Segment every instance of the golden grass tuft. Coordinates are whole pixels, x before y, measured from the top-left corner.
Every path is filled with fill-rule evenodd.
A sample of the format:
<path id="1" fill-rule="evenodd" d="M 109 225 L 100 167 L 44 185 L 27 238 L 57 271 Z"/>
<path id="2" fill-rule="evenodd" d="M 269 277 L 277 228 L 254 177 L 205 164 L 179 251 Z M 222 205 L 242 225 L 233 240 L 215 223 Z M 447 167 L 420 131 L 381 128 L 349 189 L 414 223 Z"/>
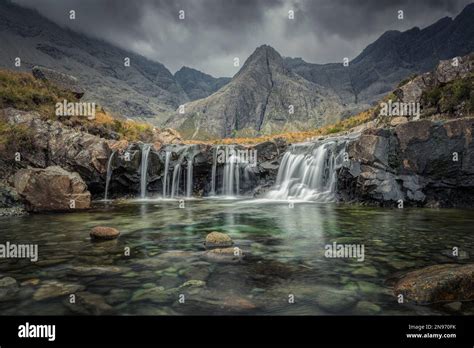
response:
<path id="1" fill-rule="evenodd" d="M 306 131 L 281 133 L 273 135 L 248 138 L 234 138 L 216 139 L 208 141 L 202 141 L 188 140 L 184 143 L 191 144 L 221 144 L 226 145 L 233 144 L 252 145 L 280 138 L 285 140 L 289 143 L 303 142 L 317 136 L 323 136 L 346 131 L 370 121 L 376 118 L 376 108 L 371 108 L 358 114 L 338 122 L 334 124 L 311 130 Z"/>

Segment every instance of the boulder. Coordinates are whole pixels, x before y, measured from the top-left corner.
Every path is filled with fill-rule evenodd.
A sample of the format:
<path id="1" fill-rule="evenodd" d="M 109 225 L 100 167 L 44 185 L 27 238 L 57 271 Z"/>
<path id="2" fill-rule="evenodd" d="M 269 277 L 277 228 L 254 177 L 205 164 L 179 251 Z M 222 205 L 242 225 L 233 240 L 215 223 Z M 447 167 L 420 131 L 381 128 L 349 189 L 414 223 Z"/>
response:
<path id="1" fill-rule="evenodd" d="M 95 227 L 91 230 L 90 235 L 92 239 L 101 240 L 109 240 L 114 239 L 118 237 L 120 233 L 117 229 L 109 227 L 108 227 L 99 226 Z"/>
<path id="2" fill-rule="evenodd" d="M 390 120 L 390 125 L 392 126 L 396 126 L 400 124 L 404 124 L 404 123 L 408 122 L 408 118 L 403 116 L 398 116 L 400 117 L 395 117 Z"/>
<path id="3" fill-rule="evenodd" d="M 464 78 L 468 76 L 474 69 L 474 54 L 461 57 L 455 57 L 452 59 L 439 61 L 441 62 L 438 65 L 434 74 L 438 83 L 446 83 L 451 81 L 455 79 Z M 456 60 L 458 64 L 454 64 Z"/>
<path id="4" fill-rule="evenodd" d="M 3 109 L 3 116 L 8 123 L 12 125 L 22 125 L 28 127 L 35 135 L 31 144 L 31 149 L 24 151 L 24 149 L 18 149 L 21 155 L 21 163 L 25 165 L 29 165 L 33 167 L 44 168 L 50 165 L 58 165 L 67 170 L 71 171 L 78 172 L 87 184 L 90 191 L 94 193 L 98 191 L 102 193 L 105 187 L 105 179 L 107 168 L 107 163 L 111 153 L 109 144 L 111 142 L 94 135 L 71 128 L 58 121 L 44 121 L 37 112 L 27 112 L 11 108 Z"/>
<path id="5" fill-rule="evenodd" d="M 106 303 L 104 297 L 98 294 L 92 293 L 85 291 L 80 292 L 76 293 L 76 299 L 75 303 L 70 303 L 69 299 L 66 300 L 65 303 L 68 308 L 75 313 L 83 315 L 109 315 L 113 313 L 113 307 Z"/>
<path id="6" fill-rule="evenodd" d="M 86 209 L 90 207 L 91 200 L 91 196 L 84 181 L 78 173 L 72 173 L 65 170 L 58 166 L 52 166 L 44 169 L 34 168 L 21 169 L 15 174 L 14 179 L 15 188 L 19 194 L 27 202 L 26 206 L 28 210 L 37 212 L 44 211 L 70 211 L 80 209 Z"/>
<path id="7" fill-rule="evenodd" d="M 416 77 L 397 89 L 394 93 L 398 98 L 401 102 L 408 103 L 416 103 L 420 102 L 423 92 L 431 83 L 431 77 L 430 73 L 425 73 L 427 74 L 421 75 Z"/>
<path id="8" fill-rule="evenodd" d="M 244 255 L 241 249 L 237 247 L 229 248 L 219 248 L 210 250 L 205 252 L 203 256 L 207 261 L 219 263 L 238 263 L 243 259 Z"/>
<path id="9" fill-rule="evenodd" d="M 233 245 L 233 242 L 231 238 L 226 234 L 218 232 L 210 232 L 206 237 L 206 239 L 205 244 L 207 248 L 222 248 L 229 247 Z"/>
<path id="10" fill-rule="evenodd" d="M 48 82 L 55 86 L 61 90 L 69 92 L 73 94 L 76 98 L 81 99 L 85 92 L 84 89 L 80 86 L 78 81 L 76 77 L 62 73 L 61 72 L 43 67 L 35 66 L 32 70 L 32 75 L 37 79 Z"/>
<path id="11" fill-rule="evenodd" d="M 467 301 L 474 300 L 474 264 L 441 264 L 427 267 L 408 273 L 397 282 L 394 287 L 394 292 L 395 296 L 401 294 L 407 299 L 415 302 L 419 304 L 427 304 L 439 302 Z"/>
<path id="12" fill-rule="evenodd" d="M 33 299 L 37 301 L 41 301 L 43 300 L 65 296 L 75 293 L 84 289 L 84 286 L 78 284 L 70 283 L 64 283 L 54 280 L 46 281 L 41 285 L 39 289 L 37 289 L 33 295 Z"/>
<path id="13" fill-rule="evenodd" d="M 13 278 L 9 277 L 5 277 L 0 279 L 0 302 L 5 301 L 12 300 L 15 296 L 19 290 L 19 287 L 17 281 Z"/>

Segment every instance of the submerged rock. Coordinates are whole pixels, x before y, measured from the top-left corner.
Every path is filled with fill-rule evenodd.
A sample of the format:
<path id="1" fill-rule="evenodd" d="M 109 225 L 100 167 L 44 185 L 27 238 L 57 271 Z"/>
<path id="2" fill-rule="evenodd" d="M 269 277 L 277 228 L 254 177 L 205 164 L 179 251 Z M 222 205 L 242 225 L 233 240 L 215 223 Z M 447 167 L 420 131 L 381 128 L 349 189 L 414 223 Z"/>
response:
<path id="1" fill-rule="evenodd" d="M 161 286 L 156 287 L 136 290 L 132 297 L 131 302 L 135 302 L 146 301 L 158 304 L 170 303 L 178 299 L 177 289 L 175 288 L 167 290 Z"/>
<path id="2" fill-rule="evenodd" d="M 232 248 L 219 248 L 210 250 L 205 252 L 203 256 L 207 261 L 222 263 L 235 263 L 239 262 L 243 259 L 244 255 L 241 249 L 237 247 Z"/>
<path id="3" fill-rule="evenodd" d="M 130 290 L 126 289 L 112 289 L 108 295 L 106 297 L 106 302 L 112 305 L 115 305 L 119 303 L 125 302 L 131 298 L 132 293 Z"/>
<path id="4" fill-rule="evenodd" d="M 218 232 L 210 232 L 206 237 L 206 239 L 205 244 L 207 248 L 224 248 L 229 247 L 233 245 L 233 242 L 231 238 L 226 234 Z"/>
<path id="5" fill-rule="evenodd" d="M 18 283 L 17 282 L 14 278 L 10 277 L 5 277 L 0 279 L 0 302 L 3 301 L 7 301 L 13 299 L 17 293 L 19 289 Z"/>
<path id="6" fill-rule="evenodd" d="M 188 259 L 195 256 L 194 252 L 186 251 L 173 250 L 171 251 L 167 251 L 163 253 L 158 255 L 159 258 L 166 260 L 183 260 Z"/>
<path id="7" fill-rule="evenodd" d="M 182 284 L 179 288 L 182 289 L 187 289 L 197 287 L 204 287 L 206 284 L 206 282 L 201 280 L 189 280 Z"/>
<path id="8" fill-rule="evenodd" d="M 460 311 L 462 306 L 462 303 L 460 302 L 452 302 L 444 305 L 444 307 L 454 311 Z"/>
<path id="9" fill-rule="evenodd" d="M 91 238 L 97 240 L 109 240 L 117 238 L 120 234 L 118 230 L 114 228 L 101 226 L 97 226 L 92 229 L 90 233 Z"/>
<path id="10" fill-rule="evenodd" d="M 69 275 L 85 277 L 92 276 L 110 276 L 117 275 L 128 272 L 130 269 L 122 267 L 112 266 L 92 266 L 88 267 L 84 266 L 75 266 L 70 268 L 67 272 Z"/>
<path id="11" fill-rule="evenodd" d="M 318 287 L 314 293 L 313 297 L 317 305 L 324 310 L 331 313 L 340 313 L 352 307 L 357 301 L 352 292 L 350 291 L 334 289 L 326 287 Z"/>
<path id="12" fill-rule="evenodd" d="M 54 281 L 45 281 L 40 287 L 33 295 L 33 300 L 40 301 L 48 299 L 53 298 L 69 295 L 75 293 L 84 289 L 84 286 L 78 284 L 68 283 L 63 283 L 58 281 L 52 280 Z"/>
<path id="13" fill-rule="evenodd" d="M 381 311 L 381 307 L 376 304 L 373 303 L 368 301 L 359 301 L 356 306 L 355 309 L 356 314 L 363 315 L 372 315 L 377 314 Z"/>
<path id="14" fill-rule="evenodd" d="M 75 295 L 75 303 L 70 303 L 69 299 L 66 302 L 66 306 L 72 311 L 79 314 L 88 315 L 105 315 L 113 313 L 113 308 L 108 304 L 105 301 L 104 297 L 98 294 L 87 292 L 80 292 Z"/>
<path id="15" fill-rule="evenodd" d="M 465 301 L 474 299 L 474 264 L 461 265 L 457 264 L 445 264 L 441 265 L 436 265 L 427 267 L 408 273 L 395 284 L 394 289 L 395 296 L 401 294 L 407 299 L 415 302 L 419 304 L 425 304 L 448 301 Z"/>

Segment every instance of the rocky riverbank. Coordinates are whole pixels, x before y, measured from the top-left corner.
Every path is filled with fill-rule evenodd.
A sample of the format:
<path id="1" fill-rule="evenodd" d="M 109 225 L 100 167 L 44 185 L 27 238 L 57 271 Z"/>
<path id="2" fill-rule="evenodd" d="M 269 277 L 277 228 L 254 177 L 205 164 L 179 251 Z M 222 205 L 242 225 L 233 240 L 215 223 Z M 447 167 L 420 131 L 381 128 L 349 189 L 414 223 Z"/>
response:
<path id="1" fill-rule="evenodd" d="M 283 138 L 277 138 L 253 145 L 212 145 L 208 143 L 184 143 L 177 133 L 168 129 L 144 128 L 140 140 L 126 140 L 125 124 L 91 122 L 82 120 L 49 118 L 37 111 L 25 111 L 10 107 L 0 110 L 1 123 L 18 133 L 10 143 L 2 144 L 3 150 L 0 156 L 0 171 L 2 175 L 2 209 L 18 206 L 34 212 L 46 209 L 27 195 L 14 177 L 19 170 L 30 168 L 33 172 L 57 166 L 66 171 L 64 177 L 78 176 L 92 199 L 103 199 L 107 187 L 107 198 L 134 197 L 200 197 L 216 195 L 262 197 L 275 186 L 283 157 L 292 144 Z M 374 120 L 345 132 L 330 135 L 339 145 L 320 154 L 326 158 L 313 158 L 311 166 L 324 166 L 318 180 L 328 181 L 329 171 L 336 170 L 337 177 L 333 189 L 337 201 L 387 206 L 474 207 L 474 146 L 472 140 L 474 122 L 471 111 L 472 91 L 469 86 L 473 79 L 474 59 L 473 55 L 459 58 L 456 65 L 449 61 L 442 61 L 436 70 L 414 78 L 401 85 L 385 102 L 419 104 L 420 114 L 404 116 L 383 116 L 380 107 Z M 54 191 L 61 197 L 61 202 L 45 210 L 64 210 L 70 199 L 70 189 L 65 186 Z M 316 156 L 318 144 L 328 143 L 327 136 L 309 140 L 312 144 L 302 156 Z M 303 163 L 299 157 L 295 163 L 285 163 L 285 170 L 296 171 L 280 174 L 287 180 L 293 180 L 291 176 L 304 174 L 292 167 Z M 49 83 L 64 86 L 60 82 L 69 77 L 49 73 L 37 75 Z M 256 154 L 253 163 L 240 159 L 242 154 Z M 56 202 L 58 197 L 44 197 L 47 202 Z M 77 99 L 82 95 L 74 90 L 70 90 Z M 346 148 L 344 155 L 339 150 L 342 143 Z M 221 152 L 231 158 L 219 159 Z M 44 182 L 45 187 L 53 182 Z"/>

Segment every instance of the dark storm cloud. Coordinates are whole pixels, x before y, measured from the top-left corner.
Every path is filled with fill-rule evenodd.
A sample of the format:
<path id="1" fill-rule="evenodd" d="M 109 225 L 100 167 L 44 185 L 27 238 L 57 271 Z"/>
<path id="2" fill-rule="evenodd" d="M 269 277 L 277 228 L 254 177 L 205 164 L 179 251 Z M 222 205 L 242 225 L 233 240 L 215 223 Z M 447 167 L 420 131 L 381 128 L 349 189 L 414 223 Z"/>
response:
<path id="1" fill-rule="evenodd" d="M 339 61 L 344 57 L 353 58 L 366 46 L 387 30 L 405 30 L 415 26 L 424 27 L 445 16 L 456 16 L 470 0 L 358 0 L 136 0 L 14 0 L 19 4 L 36 9 L 45 16 L 59 24 L 108 41 L 161 62 L 174 72 L 184 65 L 194 67 L 217 76 L 232 76 L 237 70 L 233 65 L 233 57 L 239 57 L 242 62 L 261 44 L 270 44 L 285 56 L 301 57 L 310 62 L 323 62 Z M 69 9 L 75 9 L 78 17 L 75 21 L 68 20 Z M 288 10 L 295 10 L 295 20 L 288 20 Z M 401 21 L 397 19 L 397 10 L 403 10 L 405 18 Z M 178 19 L 179 10 L 185 10 L 185 21 Z"/>

